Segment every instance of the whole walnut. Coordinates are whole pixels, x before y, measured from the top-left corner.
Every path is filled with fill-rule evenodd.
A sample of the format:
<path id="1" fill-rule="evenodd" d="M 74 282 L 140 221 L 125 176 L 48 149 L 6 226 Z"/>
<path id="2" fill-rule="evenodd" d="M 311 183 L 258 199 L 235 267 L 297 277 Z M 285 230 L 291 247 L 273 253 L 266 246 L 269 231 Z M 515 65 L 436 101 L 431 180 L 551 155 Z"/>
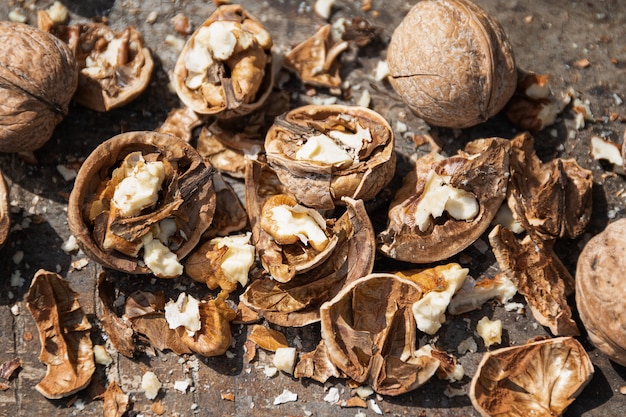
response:
<path id="1" fill-rule="evenodd" d="M 515 92 L 517 76 L 513 51 L 506 34 L 498 22 L 478 6 L 467 0 L 422 0 L 414 6 L 393 33 L 388 50 L 387 60 L 389 67 L 391 84 L 408 106 L 421 118 L 432 125 L 454 128 L 469 127 L 485 121 L 500 111 Z"/>
<path id="2" fill-rule="evenodd" d="M 55 127 L 67 113 L 70 100 L 77 86 L 78 75 L 75 59 L 70 49 L 63 42 L 52 35 L 30 26 L 23 24 L 0 21 L 0 43 L 2 50 L 0 57 L 0 95 L 2 99 L 0 106 L 0 152 L 30 151 L 41 147 L 51 136 Z"/>
<path id="3" fill-rule="evenodd" d="M 626 249 L 626 219 L 622 219 L 612 222 L 601 232 L 588 241 L 578 258 L 576 273 L 576 304 L 582 322 L 592 343 L 612 360 L 626 367 L 626 302 L 624 298 L 624 285 L 623 272 L 626 268 L 626 259 L 623 254 Z"/>

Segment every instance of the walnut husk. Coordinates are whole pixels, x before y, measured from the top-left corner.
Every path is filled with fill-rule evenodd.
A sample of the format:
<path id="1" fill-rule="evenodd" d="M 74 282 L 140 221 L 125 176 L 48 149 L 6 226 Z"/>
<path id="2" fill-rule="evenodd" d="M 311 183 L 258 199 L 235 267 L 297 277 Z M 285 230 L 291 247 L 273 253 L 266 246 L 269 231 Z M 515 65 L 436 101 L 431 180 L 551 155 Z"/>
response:
<path id="1" fill-rule="evenodd" d="M 339 105 L 307 105 L 295 109 L 277 118 L 267 134 L 265 141 L 265 148 L 268 162 L 275 171 L 280 180 L 299 202 L 307 206 L 319 209 L 331 209 L 337 204 L 341 205 L 341 197 L 347 197 L 366 201 L 375 197 L 378 193 L 391 179 L 395 171 L 396 157 L 394 150 L 394 137 L 392 129 L 384 118 L 377 113 L 364 107 Z M 356 159 L 348 166 L 344 168 L 321 162 L 301 160 L 296 159 L 296 152 L 309 137 L 334 131 L 341 131 L 350 134 L 357 132 L 357 125 L 369 131 L 372 141 L 364 144 Z"/>
<path id="2" fill-rule="evenodd" d="M 41 344 L 41 351 L 39 359 L 47 365 L 46 375 L 35 387 L 41 394 L 50 399 L 57 399 L 65 397 L 80 391 L 88 385 L 95 370 L 93 347 L 90 337 L 91 326 L 78 301 L 78 294 L 72 290 L 68 283 L 58 275 L 44 270 L 39 270 L 35 275 L 25 299 L 29 310 L 38 327 Z"/>
<path id="3" fill-rule="evenodd" d="M 498 21 L 472 2 L 465 0 L 421 0 L 414 6 L 393 33 L 387 53 L 391 84 L 401 97 L 416 114 L 430 124 L 453 128 L 464 128 L 483 122 L 497 113 L 504 107 L 515 91 L 517 74 L 513 51 L 507 35 Z"/>
<path id="4" fill-rule="evenodd" d="M 0 152 L 11 152 L 30 151 L 40 148 L 51 136 L 57 124 L 67 115 L 69 103 L 77 87 L 78 77 L 76 62 L 71 50 L 62 41 L 47 33 L 27 25 L 3 21 L 0 24 L 0 42 L 3 46 L 0 61 L 0 94 L 3 98 L 3 104 L 0 110 Z"/>
<path id="5" fill-rule="evenodd" d="M 210 79 L 203 83 L 203 87 L 196 89 L 192 89 L 187 86 L 186 81 L 189 74 L 185 61 L 188 54 L 192 49 L 200 30 L 211 25 L 215 22 L 235 22 L 241 25 L 246 32 L 255 35 L 265 31 L 260 22 L 241 6 L 233 4 L 220 6 L 189 38 L 180 54 L 175 66 L 172 80 L 177 93 L 181 101 L 196 112 L 221 118 L 229 118 L 250 113 L 261 106 L 270 94 L 273 84 L 273 77 L 272 68 L 274 64 L 271 52 L 271 38 L 266 40 L 265 44 L 260 44 L 255 39 L 250 47 L 234 54 L 224 61 L 216 59 L 208 70 Z M 214 93 L 216 100 L 209 100 L 203 95 L 202 90 L 204 86 L 209 86 Z"/>
<path id="6" fill-rule="evenodd" d="M 579 342 L 569 336 L 532 342 L 521 346 L 509 347 L 487 352 L 483 357 L 477 371 L 472 380 L 469 395 L 473 405 L 483 417 L 505 416 L 510 417 L 523 417 L 532 415 L 543 416 L 560 416 L 593 377 L 594 369 L 591 360 Z"/>
<path id="7" fill-rule="evenodd" d="M 155 219 L 166 215 L 173 216 L 182 239 L 173 250 L 179 260 L 186 256 L 196 245 L 211 223 L 215 207 L 215 192 L 211 178 L 212 172 L 192 146 L 174 136 L 147 131 L 122 133 L 106 141 L 97 147 L 85 161 L 78 172 L 68 205 L 68 220 L 70 228 L 82 250 L 91 258 L 110 268 L 134 274 L 150 273 L 150 269 L 140 263 L 137 257 L 125 255 L 118 250 L 104 250 L 102 241 L 104 234 L 99 217 L 108 213 L 106 209 L 92 221 L 90 217 L 91 206 L 111 179 L 111 171 L 129 154 L 136 151 L 157 156 L 171 165 L 172 170 L 164 182 L 159 200 L 154 208 L 137 216 L 125 218 L 116 217 L 117 227 L 113 232 L 121 243 L 126 242 L 131 246 L 140 241 L 142 236 L 148 232 Z M 102 199 L 106 206 L 107 197 L 103 195 Z"/>
<path id="8" fill-rule="evenodd" d="M 626 367 L 626 304 L 621 294 L 624 288 L 621 282 L 623 273 L 626 267 L 623 254 L 626 249 L 626 219 L 620 219 L 610 224 L 601 232 L 589 240 L 583 249 L 578 259 L 576 274 L 576 303 L 581 320 L 592 343 L 612 360 Z"/>
<path id="9" fill-rule="evenodd" d="M 388 226 L 379 236 L 379 248 L 382 253 L 394 259 L 415 263 L 429 263 L 446 259 L 458 253 L 473 243 L 489 226 L 506 195 L 508 181 L 507 174 L 509 165 L 508 140 L 497 138 L 475 140 L 467 144 L 465 150 L 454 156 L 440 160 L 436 155 L 429 154 L 419 159 L 416 163 L 415 169 L 408 174 L 390 206 Z M 438 175 L 451 175 L 450 185 L 473 194 L 479 205 L 479 212 L 472 220 L 458 220 L 444 213 L 442 217 L 433 220 L 426 230 L 421 231 L 413 219 L 416 208 L 423 197 L 427 177 L 432 170 Z"/>
<path id="10" fill-rule="evenodd" d="M 384 395 L 398 395 L 414 390 L 426 382 L 438 370 L 440 362 L 431 356 L 415 356 L 417 331 L 415 320 L 412 311 L 412 305 L 422 297 L 422 292 L 418 285 L 413 282 L 391 274 L 378 273 L 368 275 L 349 284 L 329 302 L 323 304 L 320 311 L 322 336 L 332 362 L 350 378 L 360 384 L 368 384 L 378 393 Z"/>
<path id="11" fill-rule="evenodd" d="M 66 43 L 74 53 L 79 71 L 78 86 L 73 100 L 95 111 L 105 112 L 126 105 L 140 95 L 148 87 L 154 67 L 154 63 L 149 49 L 145 47 L 142 35 L 134 27 L 128 27 L 117 33 L 103 23 L 90 23 L 67 26 L 56 24 L 52 21 L 46 11 L 39 11 L 37 18 L 40 29 L 53 34 Z M 107 49 L 114 45 L 118 47 L 114 54 L 110 53 Z M 115 62 L 111 62 L 111 55 L 115 56 Z"/>

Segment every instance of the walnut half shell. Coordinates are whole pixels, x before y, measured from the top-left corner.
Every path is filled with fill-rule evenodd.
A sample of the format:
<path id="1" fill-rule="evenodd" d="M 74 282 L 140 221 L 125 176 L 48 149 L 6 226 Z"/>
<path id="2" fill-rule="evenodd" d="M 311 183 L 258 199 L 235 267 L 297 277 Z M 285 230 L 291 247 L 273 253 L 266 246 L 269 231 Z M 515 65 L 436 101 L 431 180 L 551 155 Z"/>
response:
<path id="1" fill-rule="evenodd" d="M 88 256 L 108 267 L 130 273 L 148 273 L 152 270 L 143 264 L 134 252 L 139 252 L 147 235 L 154 234 L 156 225 L 161 227 L 163 221 L 170 218 L 169 229 L 175 226 L 163 243 L 180 260 L 192 250 L 211 223 L 215 208 L 215 193 L 212 180 L 212 169 L 206 166 L 201 157 L 193 147 L 175 136 L 148 131 L 122 133 L 99 145 L 84 162 L 79 171 L 69 200 L 68 213 L 69 225 L 81 248 Z M 165 171 L 160 189 L 156 190 L 155 200 L 137 213 L 125 215 L 117 205 L 112 203 L 115 199 L 114 191 L 120 183 L 114 171 L 132 155 L 140 155 L 148 161 L 162 162 Z M 106 241 L 114 242 L 107 247 Z"/>
<path id="2" fill-rule="evenodd" d="M 434 154 L 426 155 L 418 160 L 414 171 L 408 174 L 390 206 L 389 213 L 389 222 L 386 230 L 379 235 L 380 251 L 391 258 L 414 263 L 429 263 L 446 259 L 460 252 L 474 242 L 489 226 L 506 196 L 508 177 L 509 146 L 507 140 L 499 138 L 478 139 L 467 144 L 465 150 L 457 155 L 447 158 Z M 455 216 L 451 212 L 459 211 L 465 214 L 466 206 L 478 203 L 470 216 Z M 438 207 L 441 212 L 435 219 L 436 210 L 432 207 Z M 440 191 L 447 187 L 452 191 L 443 193 Z M 447 195 L 446 202 L 440 197 Z M 442 210 L 444 202 L 446 210 Z"/>
<path id="3" fill-rule="evenodd" d="M 391 179 L 394 173 L 396 161 L 393 132 L 386 120 L 377 113 L 364 107 L 337 105 L 308 105 L 295 109 L 276 119 L 266 136 L 265 148 L 269 165 L 273 168 L 286 189 L 294 195 L 299 202 L 307 206 L 319 209 L 329 209 L 340 203 L 342 196 L 366 201 L 373 198 Z"/>
<path id="4" fill-rule="evenodd" d="M 494 350 L 485 354 L 471 383 L 469 395 L 473 405 L 483 417 L 505 416 L 510 417 L 543 416 L 559 416 L 573 401 L 591 379 L 594 372 L 593 364 L 582 346 L 571 336 L 532 342 L 525 345 Z"/>

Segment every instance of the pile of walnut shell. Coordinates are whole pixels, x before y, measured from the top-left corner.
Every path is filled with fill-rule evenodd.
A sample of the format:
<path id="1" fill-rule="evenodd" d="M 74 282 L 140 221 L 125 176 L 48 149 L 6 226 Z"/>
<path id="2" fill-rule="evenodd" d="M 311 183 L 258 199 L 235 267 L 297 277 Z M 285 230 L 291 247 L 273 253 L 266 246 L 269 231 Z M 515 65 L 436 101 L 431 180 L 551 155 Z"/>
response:
<path id="1" fill-rule="evenodd" d="M 98 282 L 102 326 L 113 348 L 127 357 L 169 349 L 178 354 L 223 355 L 231 344 L 231 323 L 256 324 L 245 346 L 253 353 L 256 346 L 276 352 L 275 366 L 292 375 L 325 383 L 331 377 L 348 379 L 384 395 L 399 395 L 419 388 L 434 375 L 456 383 L 466 376 L 456 357 L 437 346 L 436 336 L 447 317 L 478 309 L 491 298 L 505 304 L 519 291 L 535 319 L 557 337 L 486 353 L 471 383 L 470 398 L 481 415 L 560 415 L 590 379 L 594 370 L 584 349 L 573 337 L 581 335 L 567 300 L 576 290 L 578 310 L 594 344 L 621 364 L 626 363 L 626 345 L 618 330 L 595 321 L 594 313 L 604 299 L 588 289 L 601 278 L 594 265 L 610 243 L 624 234 L 608 230 L 603 242 L 592 241 L 582 254 L 576 281 L 552 249 L 557 239 L 580 237 L 591 219 L 592 174 L 572 160 L 557 158 L 543 163 L 535 153 L 533 136 L 525 132 L 511 139 L 492 137 L 469 141 L 452 156 L 434 150 L 418 158 L 398 189 L 389 187 L 397 170 L 394 131 L 383 116 L 366 107 L 351 105 L 296 105 L 275 88 L 273 75 L 277 72 L 271 33 L 240 5 L 221 6 L 189 37 L 173 69 L 172 82 L 185 109 L 176 109 L 157 131 L 125 132 L 102 143 L 83 161 L 68 203 L 68 223 L 83 252 L 106 268 Z M 468 0 L 423 1 L 417 3 L 394 34 L 389 47 L 390 81 L 410 109 L 431 124 L 455 128 L 476 125 L 502 110 L 520 86 L 511 47 L 500 24 Z M 56 81 L 43 80 L 42 94 L 19 95 L 20 89 L 8 89 L 17 104 L 36 106 L 44 121 L 39 142 L 25 149 L 40 147 L 66 112 L 70 98 L 95 111 L 107 111 L 130 102 L 148 86 L 154 63 L 139 34 L 132 27 L 118 33 L 103 24 L 66 25 L 52 22 L 45 13 L 39 15 L 40 36 L 54 49 L 67 96 L 51 107 L 48 95 L 61 97 L 52 88 Z M 59 275 L 39 270 L 27 296 L 28 307 L 38 323 L 43 347 L 41 357 L 49 369 L 37 389 L 49 398 L 62 398 L 86 387 L 94 372 L 90 327 L 79 306 L 77 296 Z M 154 275 L 164 287 L 183 275 L 207 287 L 209 295 L 201 297 L 182 291 L 168 301 L 163 293 L 138 291 L 128 294 L 121 306 L 117 299 L 120 273 Z M 474 280 L 463 264 L 463 252 L 483 236 L 488 237 L 501 274 Z M 326 84 L 316 79 L 312 84 L 335 86 L 336 60 L 349 41 L 303 43 L 287 59 L 288 70 L 298 72 L 307 47 L 324 45 Z M 314 351 L 297 352 L 276 328 L 318 326 L 322 335 Z M 500 343 L 501 328 L 487 319 L 477 330 L 486 347 Z M 474 71 L 465 78 L 451 55 L 428 53 L 434 48 L 465 51 L 463 64 Z M 406 54 L 413 43 L 414 29 L 431 33 L 408 60 Z M 443 66 L 450 71 L 441 76 L 451 81 L 446 91 L 430 75 Z M 0 203 L 0 239 L 7 229 L 7 205 Z M 243 202 L 230 185 L 238 180 L 244 186 Z M 375 262 L 382 258 L 401 269 L 390 271 Z M 193 129 L 202 126 L 196 148 L 191 143 Z M 0 130 L 0 143 L 20 139 Z M 608 278 L 600 288 L 609 294 L 614 283 Z M 60 374 L 69 376 L 61 386 L 54 385 Z M 330 36 L 324 28 L 313 37 Z M 373 224 L 383 218 L 386 223 L 378 229 Z M 8 194 L 0 180 L 0 197 Z M 76 323 L 64 321 L 71 313 Z M 0 32 L 13 29 L 0 25 Z"/>

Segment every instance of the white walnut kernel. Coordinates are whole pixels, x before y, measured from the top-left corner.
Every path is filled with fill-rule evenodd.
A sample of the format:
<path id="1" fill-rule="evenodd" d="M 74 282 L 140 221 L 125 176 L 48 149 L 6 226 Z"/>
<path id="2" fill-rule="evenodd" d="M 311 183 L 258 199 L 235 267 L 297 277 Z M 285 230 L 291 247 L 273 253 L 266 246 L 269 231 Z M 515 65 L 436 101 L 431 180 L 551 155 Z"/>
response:
<path id="1" fill-rule="evenodd" d="M 220 267 L 226 279 L 232 282 L 239 282 L 242 286 L 246 286 L 248 282 L 248 277 L 249 271 L 254 263 L 255 257 L 255 246 L 250 244 L 251 233 L 246 234 L 214 238 L 209 242 L 219 248 L 226 246 L 228 250 L 222 259 Z"/>
<path id="2" fill-rule="evenodd" d="M 295 347 L 282 347 L 277 349 L 274 355 L 273 364 L 278 370 L 285 372 L 292 375 L 295 365 L 297 352 Z"/>
<path id="3" fill-rule="evenodd" d="M 155 373 L 151 371 L 147 371 L 142 377 L 141 386 L 147 399 L 154 400 L 157 396 L 162 385 Z"/>
<path id="4" fill-rule="evenodd" d="M 123 178 L 120 183 L 116 186 L 112 202 L 114 206 L 118 209 L 123 216 L 133 216 L 139 214 L 144 208 L 149 207 L 156 203 L 158 199 L 158 192 L 161 188 L 165 175 L 165 170 L 164 165 L 161 161 L 146 162 L 140 152 L 135 152 L 128 155 L 121 166 L 114 171 L 113 178 L 120 174 Z"/>
<path id="5" fill-rule="evenodd" d="M 165 306 L 165 318 L 171 330 L 182 326 L 186 329 L 189 336 L 192 336 L 201 329 L 201 325 L 199 307 L 200 302 L 192 296 L 184 293 L 181 293 L 176 301 L 170 301 Z"/>

